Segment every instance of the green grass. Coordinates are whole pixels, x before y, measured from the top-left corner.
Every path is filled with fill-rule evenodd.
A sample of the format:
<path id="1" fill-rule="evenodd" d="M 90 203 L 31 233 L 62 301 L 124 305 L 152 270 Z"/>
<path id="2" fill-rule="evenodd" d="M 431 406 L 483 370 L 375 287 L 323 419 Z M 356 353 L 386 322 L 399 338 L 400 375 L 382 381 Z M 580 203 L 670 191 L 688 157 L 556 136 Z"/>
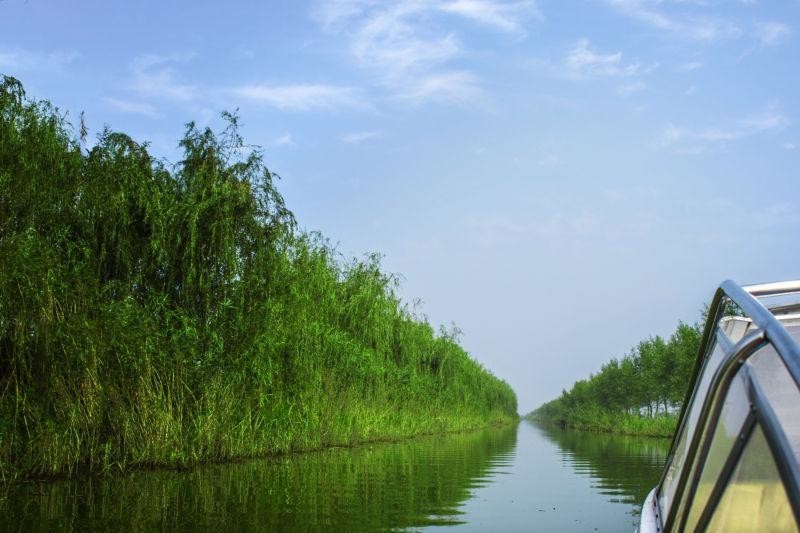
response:
<path id="1" fill-rule="evenodd" d="M 606 411 L 599 409 L 584 408 L 561 414 L 557 419 L 540 413 L 532 413 L 526 417 L 539 423 L 552 424 L 557 424 L 562 426 L 580 430 L 627 435 L 672 438 L 677 426 L 677 416 L 663 414 L 651 417 L 632 414 Z"/>
<path id="2" fill-rule="evenodd" d="M 188 124 L 181 144 L 185 158 L 173 167 L 153 158 L 143 146 L 120 132 L 104 131 L 89 150 L 60 113 L 48 103 L 28 100 L 16 79 L 0 78 L 0 473 L 0 479 L 90 472 L 114 472 L 147 465 L 190 465 L 202 461 L 246 457 L 473 428 L 516 419 L 516 397 L 508 385 L 481 367 L 459 346 L 457 329 L 436 331 L 397 298 L 397 278 L 382 272 L 377 254 L 359 260 L 344 258 L 320 236 L 299 231 L 258 151 L 249 150 L 237 133 L 237 116 L 224 115 L 228 125 L 220 134 Z"/>

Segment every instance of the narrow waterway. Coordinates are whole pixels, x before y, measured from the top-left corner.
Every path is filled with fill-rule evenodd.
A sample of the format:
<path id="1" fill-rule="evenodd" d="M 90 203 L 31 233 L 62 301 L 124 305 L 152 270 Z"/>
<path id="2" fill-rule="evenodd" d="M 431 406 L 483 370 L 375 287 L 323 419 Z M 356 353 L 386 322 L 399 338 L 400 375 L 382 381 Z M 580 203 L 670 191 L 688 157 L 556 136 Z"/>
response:
<path id="1" fill-rule="evenodd" d="M 89 530 L 124 531 L 163 529 L 177 530 L 352 531 L 377 530 L 435 530 L 444 526 L 477 531 L 633 531 L 640 504 L 658 478 L 667 453 L 668 441 L 595 434 L 544 428 L 523 421 L 519 426 L 454 435 L 426 437 L 400 443 L 375 445 L 200 467 L 186 472 L 164 471 L 142 471 L 108 479 L 86 478 L 43 483 L 24 483 L 0 493 L 0 529 L 10 531 Z"/>

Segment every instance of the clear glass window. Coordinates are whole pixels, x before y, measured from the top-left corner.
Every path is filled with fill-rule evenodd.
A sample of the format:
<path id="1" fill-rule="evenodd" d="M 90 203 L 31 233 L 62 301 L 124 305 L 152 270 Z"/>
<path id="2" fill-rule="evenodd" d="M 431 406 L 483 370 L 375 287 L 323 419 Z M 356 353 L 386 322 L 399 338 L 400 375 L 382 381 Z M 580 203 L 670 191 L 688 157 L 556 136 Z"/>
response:
<path id="1" fill-rule="evenodd" d="M 664 481 L 659 492 L 659 504 L 662 512 L 666 517 L 673 502 L 678 480 L 687 458 L 686 456 L 688 444 L 693 437 L 701 409 L 706 397 L 711 380 L 718 368 L 725 354 L 725 350 L 715 339 L 710 351 L 710 355 L 705 362 L 701 371 L 701 376 L 689 404 L 689 410 L 686 416 L 686 423 L 675 447 L 674 453 L 666 472 Z"/>
<path id="2" fill-rule="evenodd" d="M 736 533 L 741 532 L 794 532 L 798 530 L 786 492 L 764 434 L 760 427 L 756 426 L 747 444 L 708 526 L 707 531 Z"/>
<path id="3" fill-rule="evenodd" d="M 690 511 L 685 527 L 687 531 L 694 530 L 708 502 L 709 497 L 732 450 L 739 437 L 745 421 L 750 411 L 750 407 L 744 380 L 741 371 L 733 379 L 724 403 L 720 419 L 715 429 L 711 444 L 695 494 L 688 502 L 691 506 Z"/>
<path id="4" fill-rule="evenodd" d="M 754 371 L 757 380 L 790 443 L 796 459 L 800 462 L 800 392 L 780 357 L 773 347 L 769 345 L 758 352 L 748 359 L 748 363 Z"/>

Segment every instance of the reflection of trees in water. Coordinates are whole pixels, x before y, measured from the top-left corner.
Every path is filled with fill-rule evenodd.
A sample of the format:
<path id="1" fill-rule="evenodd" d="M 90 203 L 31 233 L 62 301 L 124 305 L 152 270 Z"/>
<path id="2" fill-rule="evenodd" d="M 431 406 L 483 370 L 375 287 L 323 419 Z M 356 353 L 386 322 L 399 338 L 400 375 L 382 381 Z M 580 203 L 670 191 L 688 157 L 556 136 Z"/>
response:
<path id="1" fill-rule="evenodd" d="M 179 530 L 248 529 L 275 530 L 358 530 L 415 527 L 437 523 L 459 523 L 457 507 L 469 497 L 471 489 L 486 482 L 494 470 L 507 464 L 514 451 L 518 429 L 514 426 L 465 434 L 428 437 L 396 444 L 366 446 L 352 449 L 339 449 L 231 464 L 211 465 L 186 472 L 163 471 L 139 472 L 107 479 L 87 478 L 41 484 L 25 484 L 12 488 L 4 499 L 0 493 L 0 521 L 22 531 L 61 529 L 80 531 L 88 529 L 121 531 L 162 529 Z"/>
<path id="2" fill-rule="evenodd" d="M 669 450 L 670 440 L 664 439 L 626 436 L 570 430 L 537 425 L 538 429 L 551 441 L 558 445 L 564 458 L 576 472 L 590 476 L 594 481 L 593 485 L 600 493 L 610 496 L 609 501 L 640 505 L 659 479 Z"/>

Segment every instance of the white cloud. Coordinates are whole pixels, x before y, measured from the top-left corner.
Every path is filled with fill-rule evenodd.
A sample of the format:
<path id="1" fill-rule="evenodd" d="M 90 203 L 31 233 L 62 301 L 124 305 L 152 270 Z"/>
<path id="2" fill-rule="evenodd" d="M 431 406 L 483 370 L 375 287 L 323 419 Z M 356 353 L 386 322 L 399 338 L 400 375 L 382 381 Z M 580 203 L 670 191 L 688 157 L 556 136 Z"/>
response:
<path id="1" fill-rule="evenodd" d="M 677 70 L 682 71 L 692 71 L 697 70 L 703 67 L 704 63 L 700 61 L 690 61 L 678 66 Z"/>
<path id="2" fill-rule="evenodd" d="M 529 18 L 543 19 L 536 2 L 532 0 L 400 0 L 392 2 L 382 2 L 374 0 L 324 0 L 319 2 L 313 12 L 313 17 L 326 29 L 340 31 L 354 21 L 362 23 L 380 19 L 397 21 L 414 17 L 429 17 L 436 14 L 447 14 L 459 16 L 510 33 L 524 31 L 524 22 Z"/>
<path id="3" fill-rule="evenodd" d="M 197 109 L 197 105 L 202 99 L 214 95 L 232 95 L 243 99 L 289 111 L 308 111 L 316 109 L 365 108 L 369 106 L 362 102 L 360 91 L 352 87 L 326 84 L 288 84 L 278 85 L 253 83 L 225 89 L 188 84 L 180 81 L 174 66 L 191 60 L 192 55 L 163 55 L 150 54 L 137 57 L 131 64 L 133 75 L 131 90 L 141 97 L 173 101 L 193 105 L 195 111 L 206 115 L 206 122 L 215 114 L 206 108 Z M 108 100 L 120 110 L 155 115 L 155 108 L 150 104 L 117 99 Z M 292 144 L 290 134 L 284 142 L 274 146 Z"/>
<path id="4" fill-rule="evenodd" d="M 544 155 L 537 160 L 536 164 L 540 167 L 548 168 L 552 168 L 561 165 L 561 158 L 557 154 L 553 153 L 549 153 Z"/>
<path id="5" fill-rule="evenodd" d="M 279 85 L 253 84 L 232 89 L 232 93 L 237 96 L 254 102 L 268 105 L 282 110 L 295 111 L 308 111 L 316 109 L 333 109 L 345 107 L 362 107 L 366 105 L 360 102 L 358 91 L 352 87 L 321 84 L 301 84 Z"/>
<path id="6" fill-rule="evenodd" d="M 680 34 L 685 35 L 695 40 L 704 41 L 715 41 L 727 39 L 736 39 L 742 35 L 741 29 L 733 22 L 709 18 L 691 19 L 679 25 L 673 30 Z"/>
<path id="7" fill-rule="evenodd" d="M 788 151 L 792 151 L 796 149 L 797 149 L 797 144 L 793 142 L 785 142 L 781 144 L 782 148 Z"/>
<path id="8" fill-rule="evenodd" d="M 761 44 L 765 46 L 775 45 L 787 40 L 791 33 L 790 29 L 785 23 L 771 21 L 773 22 L 761 22 L 756 24 L 756 34 Z"/>
<path id="9" fill-rule="evenodd" d="M 757 133 L 782 128 L 788 125 L 789 122 L 787 118 L 773 109 L 768 109 L 767 111 L 749 116 L 739 121 L 741 131 L 748 133 Z"/>
<path id="10" fill-rule="evenodd" d="M 286 133 L 274 139 L 270 144 L 269 142 L 269 146 L 274 147 L 290 147 L 297 146 L 293 139 L 291 133 Z"/>
<path id="11" fill-rule="evenodd" d="M 339 138 L 344 142 L 355 145 L 358 145 L 368 140 L 373 139 L 380 137 L 380 133 L 376 131 L 363 131 L 359 132 L 353 132 L 344 134 Z"/>
<path id="12" fill-rule="evenodd" d="M 24 49 L 16 47 L 9 49 L 0 49 L 0 68 L 7 70 L 10 75 L 12 71 L 47 70 L 61 69 L 77 60 L 80 56 L 76 52 L 70 51 L 48 52 L 42 52 Z"/>
<path id="13" fill-rule="evenodd" d="M 622 96 L 628 96 L 636 92 L 643 91 L 646 87 L 646 83 L 640 80 L 636 80 L 631 83 L 623 85 L 618 88 L 618 93 Z"/>
<path id="14" fill-rule="evenodd" d="M 470 20 L 499 31 L 514 34 L 524 34 L 525 20 L 541 16 L 533 0 L 511 1 L 488 0 L 401 0 L 394 2 L 379 2 L 372 0 L 331 0 L 318 3 L 313 16 L 327 31 L 347 38 L 350 53 L 357 65 L 374 72 L 376 83 L 396 96 L 419 101 L 462 102 L 479 94 L 477 76 L 463 67 L 456 70 L 448 66 L 449 61 L 463 56 L 464 47 L 451 23 L 454 17 Z"/>
<path id="15" fill-rule="evenodd" d="M 664 141 L 665 145 L 670 146 L 686 141 L 699 141 L 703 143 L 712 143 L 737 139 L 743 137 L 743 132 L 736 129 L 707 128 L 694 130 L 675 126 L 671 124 L 664 130 Z"/>
<path id="16" fill-rule="evenodd" d="M 530 15 L 542 20 L 542 16 L 535 2 L 531 1 L 505 2 L 499 2 L 491 0 L 453 0 L 443 4 L 440 8 L 443 12 L 455 14 L 510 33 L 517 33 L 524 32 L 523 22 L 526 15 Z"/>
<path id="17" fill-rule="evenodd" d="M 460 54 L 460 43 L 454 34 L 450 32 L 440 35 L 423 35 L 419 28 L 410 22 L 407 17 L 417 14 L 405 4 L 400 4 L 397 8 L 379 13 L 365 20 L 353 37 L 351 44 L 351 52 L 361 65 L 381 70 L 389 79 L 401 76 L 410 70 L 428 68 L 445 62 Z"/>
<path id="18" fill-rule="evenodd" d="M 675 8 L 685 8 L 687 2 L 672 2 L 660 0 L 606 0 L 609 5 L 620 13 L 628 17 L 639 21 L 657 30 L 685 39 L 701 41 L 714 41 L 729 38 L 736 38 L 742 35 L 741 29 L 734 23 L 728 20 L 710 16 L 699 16 L 691 12 L 675 13 Z M 695 8 L 704 5 L 695 3 Z"/>
<path id="19" fill-rule="evenodd" d="M 125 113 L 137 114 L 155 118 L 161 116 L 152 104 L 146 102 L 132 101 L 110 97 L 105 99 L 113 107 L 118 110 Z"/>
<path id="20" fill-rule="evenodd" d="M 682 153 L 699 153 L 704 151 L 712 145 L 738 140 L 766 132 L 780 130 L 789 124 L 789 119 L 770 107 L 764 112 L 751 115 L 739 120 L 733 121 L 726 127 L 711 127 L 695 129 L 675 126 L 670 123 L 662 134 L 660 146 L 672 148 Z"/>
<path id="21" fill-rule="evenodd" d="M 444 103 L 463 103 L 476 100 L 481 96 L 482 91 L 478 84 L 478 78 L 469 71 L 453 71 L 451 72 L 444 72 L 427 75 L 413 80 L 408 80 L 403 87 L 398 87 L 397 96 L 418 103 L 428 101 L 436 101 Z"/>
<path id="22" fill-rule="evenodd" d="M 622 52 L 604 53 L 592 49 L 588 40 L 584 37 L 567 53 L 562 64 L 556 70 L 556 74 L 569 79 L 588 79 L 598 77 L 631 77 L 646 73 L 652 70 L 655 66 L 644 68 L 638 63 L 625 64 L 622 59 Z"/>
<path id="23" fill-rule="evenodd" d="M 173 65 L 186 62 L 190 59 L 192 55 L 168 55 L 148 54 L 137 57 L 132 64 L 133 78 L 132 89 L 142 95 L 157 98 L 186 102 L 193 100 L 197 95 L 198 90 L 196 86 L 177 82 L 175 70 Z"/>
<path id="24" fill-rule="evenodd" d="M 313 18 L 325 29 L 341 29 L 346 21 L 361 14 L 364 10 L 368 9 L 375 4 L 375 0 L 329 0 L 318 2 L 312 13 Z"/>

